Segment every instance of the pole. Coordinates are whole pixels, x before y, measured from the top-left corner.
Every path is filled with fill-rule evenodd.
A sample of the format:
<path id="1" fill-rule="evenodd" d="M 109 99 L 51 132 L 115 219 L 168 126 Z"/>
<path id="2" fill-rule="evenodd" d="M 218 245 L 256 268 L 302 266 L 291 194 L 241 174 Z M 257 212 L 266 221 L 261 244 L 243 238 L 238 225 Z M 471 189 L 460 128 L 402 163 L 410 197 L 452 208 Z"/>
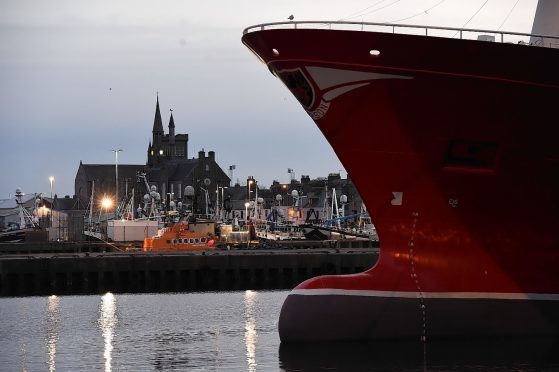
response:
<path id="1" fill-rule="evenodd" d="M 220 213 L 219 206 L 220 208 L 219 199 L 219 186 L 217 183 L 216 188 L 216 195 L 215 212 L 216 220 L 217 222 L 220 218 Z"/>
<path id="2" fill-rule="evenodd" d="M 111 151 L 115 153 L 115 204 L 116 202 L 115 209 L 115 218 L 118 218 L 118 209 L 119 205 L 118 192 L 118 153 L 124 150 L 120 149 L 117 150 L 113 149 L 112 149 Z"/>
<path id="3" fill-rule="evenodd" d="M 50 227 L 52 227 L 53 221 L 53 185 L 54 177 L 52 176 L 49 177 L 50 185 L 50 192 L 51 204 L 50 223 Z"/>
<path id="4" fill-rule="evenodd" d="M 256 184 L 255 185 L 255 191 L 254 208 L 254 219 L 256 220 L 258 217 L 258 188 Z"/>
<path id="5" fill-rule="evenodd" d="M 223 218 L 225 221 L 224 204 L 224 189 L 228 187 L 221 187 L 221 214 L 223 214 Z"/>

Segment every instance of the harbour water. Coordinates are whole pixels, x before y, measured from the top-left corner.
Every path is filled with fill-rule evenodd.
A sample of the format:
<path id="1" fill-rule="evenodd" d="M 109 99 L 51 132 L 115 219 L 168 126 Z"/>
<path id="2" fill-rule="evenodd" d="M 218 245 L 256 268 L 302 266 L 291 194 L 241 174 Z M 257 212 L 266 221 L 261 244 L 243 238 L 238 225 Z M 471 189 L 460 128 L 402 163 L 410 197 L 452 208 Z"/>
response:
<path id="1" fill-rule="evenodd" d="M 177 293 L 167 294 L 106 294 L 102 296 L 63 296 L 8 298 L 0 298 L 0 371 L 74 371 L 81 370 L 130 371 L 158 370 L 171 371 L 306 371 L 327 370 L 350 371 L 376 370 L 385 371 L 538 371 L 559 369 L 557 340 L 547 339 L 454 340 L 450 342 L 417 341 L 399 342 L 300 345 L 280 345 L 277 329 L 278 315 L 288 291 L 240 291 L 234 292 Z"/>

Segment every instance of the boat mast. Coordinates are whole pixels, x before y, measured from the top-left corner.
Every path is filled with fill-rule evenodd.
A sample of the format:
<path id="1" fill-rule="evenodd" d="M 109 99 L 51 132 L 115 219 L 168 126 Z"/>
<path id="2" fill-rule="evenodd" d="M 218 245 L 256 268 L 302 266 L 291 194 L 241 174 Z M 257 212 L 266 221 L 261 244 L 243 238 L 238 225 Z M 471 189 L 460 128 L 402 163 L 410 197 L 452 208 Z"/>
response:
<path id="1" fill-rule="evenodd" d="M 88 223 L 89 227 L 89 230 L 91 230 L 92 220 L 94 197 L 94 186 L 95 182 L 93 179 L 92 184 L 92 190 L 89 205 L 89 219 Z"/>
<path id="2" fill-rule="evenodd" d="M 216 204 L 214 209 L 215 211 L 215 220 L 218 221 L 220 220 L 220 213 L 219 194 L 219 184 L 217 184 L 216 187 Z"/>
<path id="3" fill-rule="evenodd" d="M 208 202 L 209 197 L 208 194 L 208 190 L 201 187 L 200 188 L 203 192 L 204 190 L 205 200 L 205 217 L 207 218 L 209 215 L 208 209 L 209 205 L 209 200 Z"/>
<path id="4" fill-rule="evenodd" d="M 25 208 L 22 201 L 22 197 L 24 196 L 23 192 L 18 188 L 15 195 L 16 199 L 16 204 L 18 205 L 19 211 L 20 225 L 20 229 L 26 228 L 28 224 L 37 228 L 38 224 L 33 217 Z M 35 206 L 37 205 L 36 197 L 34 199 Z M 30 221 L 27 224 L 26 220 Z"/>
<path id="5" fill-rule="evenodd" d="M 340 227 L 341 229 L 340 221 L 339 217 L 340 217 L 339 213 L 339 209 L 337 199 L 336 190 L 337 189 L 333 188 L 332 195 L 332 202 L 331 213 L 332 219 L 336 218 L 336 223 L 339 229 Z"/>
<path id="6" fill-rule="evenodd" d="M 328 188 L 327 184 L 325 184 L 324 197 L 322 209 L 322 224 L 324 225 L 326 220 L 330 219 L 329 218 L 328 211 Z"/>

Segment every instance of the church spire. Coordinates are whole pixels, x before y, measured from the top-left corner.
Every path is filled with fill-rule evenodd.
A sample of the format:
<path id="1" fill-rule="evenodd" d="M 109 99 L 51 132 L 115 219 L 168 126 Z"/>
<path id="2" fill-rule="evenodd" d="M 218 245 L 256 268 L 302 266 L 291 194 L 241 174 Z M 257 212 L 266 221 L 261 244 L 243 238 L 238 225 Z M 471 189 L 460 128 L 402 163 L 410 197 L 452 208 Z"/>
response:
<path id="1" fill-rule="evenodd" d="M 175 128 L 175 126 L 173 116 L 173 111 L 174 110 L 170 109 L 171 115 L 170 113 L 169 129 L 174 128 Z"/>
<path id="2" fill-rule="evenodd" d="M 171 108 L 170 113 L 171 111 L 170 117 L 169 126 L 169 136 L 170 154 L 172 158 L 176 155 L 175 152 L 175 126 L 173 116 L 173 111 Z"/>
<path id="3" fill-rule="evenodd" d="M 158 95 L 157 94 L 156 110 L 155 115 L 153 128 L 154 142 L 156 142 L 155 140 L 155 136 L 158 135 L 163 135 L 163 128 L 160 110 L 159 105 Z"/>

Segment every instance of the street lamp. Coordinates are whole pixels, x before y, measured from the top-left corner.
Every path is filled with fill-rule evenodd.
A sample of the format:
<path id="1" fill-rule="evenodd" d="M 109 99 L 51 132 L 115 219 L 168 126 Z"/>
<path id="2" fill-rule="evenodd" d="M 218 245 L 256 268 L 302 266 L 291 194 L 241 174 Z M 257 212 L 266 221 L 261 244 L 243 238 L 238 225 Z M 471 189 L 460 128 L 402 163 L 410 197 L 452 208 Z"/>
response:
<path id="1" fill-rule="evenodd" d="M 247 182 L 247 196 L 249 202 L 251 198 L 251 186 L 254 182 L 254 180 L 251 175 L 251 177 Z"/>
<path id="2" fill-rule="evenodd" d="M 106 237 L 108 237 L 108 222 L 107 213 L 108 209 L 112 206 L 112 201 L 110 198 L 106 197 L 104 197 L 101 202 L 102 209 L 105 209 L 105 213 L 106 231 Z"/>
<path id="3" fill-rule="evenodd" d="M 107 213 L 108 209 L 112 206 L 112 200 L 110 198 L 106 197 L 105 196 L 102 200 L 101 204 L 103 209 L 105 209 L 105 213 Z"/>
<path id="4" fill-rule="evenodd" d="M 115 155 L 115 204 L 116 202 L 115 209 L 115 218 L 118 218 L 118 207 L 119 203 L 118 194 L 118 153 L 124 151 L 121 149 L 113 149 L 111 150 Z"/>
<path id="5" fill-rule="evenodd" d="M 53 216 L 53 212 L 52 214 L 53 206 L 53 187 L 54 177 L 52 176 L 49 177 L 50 185 L 50 195 L 51 201 L 50 224 L 52 228 Z"/>
<path id="6" fill-rule="evenodd" d="M 289 197 L 288 190 L 288 185 L 286 184 L 282 184 L 281 187 L 282 191 L 286 193 L 285 196 L 286 194 L 285 200 L 287 206 L 288 204 L 288 195 Z M 283 199 L 278 200 L 281 202 L 282 200 Z"/>

